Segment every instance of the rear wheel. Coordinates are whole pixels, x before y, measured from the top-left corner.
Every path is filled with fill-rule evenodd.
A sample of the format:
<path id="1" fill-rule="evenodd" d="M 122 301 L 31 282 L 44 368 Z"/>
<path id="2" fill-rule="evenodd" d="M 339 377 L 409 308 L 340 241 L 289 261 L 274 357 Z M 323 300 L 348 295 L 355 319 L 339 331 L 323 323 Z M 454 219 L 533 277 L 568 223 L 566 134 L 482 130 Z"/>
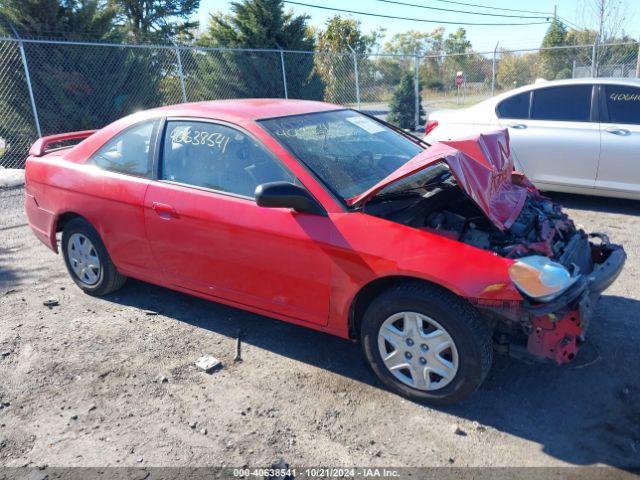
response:
<path id="1" fill-rule="evenodd" d="M 459 402 L 476 390 L 488 373 L 492 360 L 492 345 L 490 332 L 479 313 L 463 300 L 451 293 L 437 286 L 415 283 L 407 283 L 395 287 L 376 298 L 366 310 L 361 327 L 361 340 L 364 354 L 373 371 L 388 388 L 413 400 L 443 405 Z"/>
<path id="2" fill-rule="evenodd" d="M 67 270 L 76 284 L 87 293 L 98 296 L 106 295 L 122 287 L 126 280 L 125 276 L 119 274 L 108 253 L 97 231 L 84 219 L 76 218 L 66 224 L 63 231 L 61 246 Z"/>

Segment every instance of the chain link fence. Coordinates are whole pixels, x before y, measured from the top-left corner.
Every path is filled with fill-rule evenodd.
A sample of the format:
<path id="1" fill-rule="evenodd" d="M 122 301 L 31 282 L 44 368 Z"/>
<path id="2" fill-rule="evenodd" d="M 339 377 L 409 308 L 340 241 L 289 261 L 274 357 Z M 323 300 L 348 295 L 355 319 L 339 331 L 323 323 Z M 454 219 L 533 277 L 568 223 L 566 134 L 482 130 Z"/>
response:
<path id="1" fill-rule="evenodd" d="M 0 168 L 23 168 L 29 147 L 39 136 L 69 131 L 99 128 L 131 112 L 163 105 L 191 101 L 256 97 L 290 98 L 327 101 L 349 106 L 385 118 L 403 77 L 411 77 L 422 97 L 422 106 L 426 113 L 439 108 L 462 108 L 504 91 L 533 82 L 538 78 L 551 79 L 589 77 L 638 77 L 640 73 L 639 44 L 635 42 L 622 44 L 600 44 L 529 50 L 510 50 L 496 47 L 492 52 L 477 53 L 424 55 L 358 54 L 352 51 L 337 53 L 300 51 L 231 49 L 178 45 L 146 45 L 59 41 L 18 37 L 2 29 L 0 40 Z M 0 214 L 3 218 L 0 229 L 7 229 L 9 210 L 16 208 L 16 191 L 0 188 Z M 423 120 L 414 115 L 413 126 L 418 127 Z"/>

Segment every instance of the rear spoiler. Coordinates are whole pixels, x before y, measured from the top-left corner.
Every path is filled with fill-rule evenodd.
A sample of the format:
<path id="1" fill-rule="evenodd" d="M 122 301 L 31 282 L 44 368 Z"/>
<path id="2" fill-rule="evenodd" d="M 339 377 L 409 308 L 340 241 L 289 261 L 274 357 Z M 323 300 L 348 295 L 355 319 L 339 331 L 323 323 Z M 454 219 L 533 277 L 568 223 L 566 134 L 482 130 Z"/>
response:
<path id="1" fill-rule="evenodd" d="M 87 130 L 81 131 L 71 132 L 43 137 L 39 138 L 31 147 L 29 151 L 29 155 L 38 157 L 42 156 L 49 151 L 55 150 L 57 149 L 46 149 L 52 144 L 75 140 L 83 140 L 97 131 L 98 130 Z M 62 148 L 69 148 L 66 146 Z"/>

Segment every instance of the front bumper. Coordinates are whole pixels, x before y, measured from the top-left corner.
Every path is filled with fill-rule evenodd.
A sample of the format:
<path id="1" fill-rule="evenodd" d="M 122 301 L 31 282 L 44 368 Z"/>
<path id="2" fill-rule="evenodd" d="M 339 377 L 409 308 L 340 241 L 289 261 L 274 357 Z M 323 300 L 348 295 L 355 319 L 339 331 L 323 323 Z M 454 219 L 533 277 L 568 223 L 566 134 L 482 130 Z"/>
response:
<path id="1" fill-rule="evenodd" d="M 560 364 L 572 361 L 585 337 L 589 323 L 593 317 L 596 303 L 601 295 L 617 278 L 623 269 L 627 254 L 621 246 L 610 244 L 606 236 L 600 234 L 601 244 L 591 246 L 594 270 L 589 274 L 583 275 L 571 288 L 553 301 L 545 303 L 533 303 L 525 300 L 524 307 L 531 319 L 531 329 L 527 342 L 527 349 L 530 354 L 551 359 Z"/>

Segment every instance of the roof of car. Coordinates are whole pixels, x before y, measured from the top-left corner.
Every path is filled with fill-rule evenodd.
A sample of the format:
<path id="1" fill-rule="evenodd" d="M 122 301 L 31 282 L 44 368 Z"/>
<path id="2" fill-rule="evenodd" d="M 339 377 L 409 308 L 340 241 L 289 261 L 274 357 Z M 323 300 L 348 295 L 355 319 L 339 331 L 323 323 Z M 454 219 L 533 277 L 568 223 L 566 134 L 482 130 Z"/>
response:
<path id="1" fill-rule="evenodd" d="M 291 100 L 272 98 L 252 98 L 246 99 L 220 100 L 180 104 L 162 107 L 152 110 L 156 112 L 161 112 L 165 115 L 182 116 L 195 116 L 225 120 L 255 120 L 334 110 L 344 108 L 338 105 L 323 102 L 304 100 Z"/>
<path id="2" fill-rule="evenodd" d="M 592 77 L 580 78 L 553 80 L 540 79 L 533 83 L 509 90 L 487 100 L 488 103 L 495 103 L 518 93 L 537 89 L 555 86 L 564 85 L 597 84 L 613 84 L 640 87 L 640 79 L 636 78 Z"/>
<path id="3" fill-rule="evenodd" d="M 560 85 L 569 84 L 597 84 L 610 83 L 634 85 L 635 86 L 640 85 L 640 79 L 638 78 L 603 77 L 586 77 L 584 78 L 577 78 L 553 80 L 547 80 L 541 79 L 530 86 Z"/>

